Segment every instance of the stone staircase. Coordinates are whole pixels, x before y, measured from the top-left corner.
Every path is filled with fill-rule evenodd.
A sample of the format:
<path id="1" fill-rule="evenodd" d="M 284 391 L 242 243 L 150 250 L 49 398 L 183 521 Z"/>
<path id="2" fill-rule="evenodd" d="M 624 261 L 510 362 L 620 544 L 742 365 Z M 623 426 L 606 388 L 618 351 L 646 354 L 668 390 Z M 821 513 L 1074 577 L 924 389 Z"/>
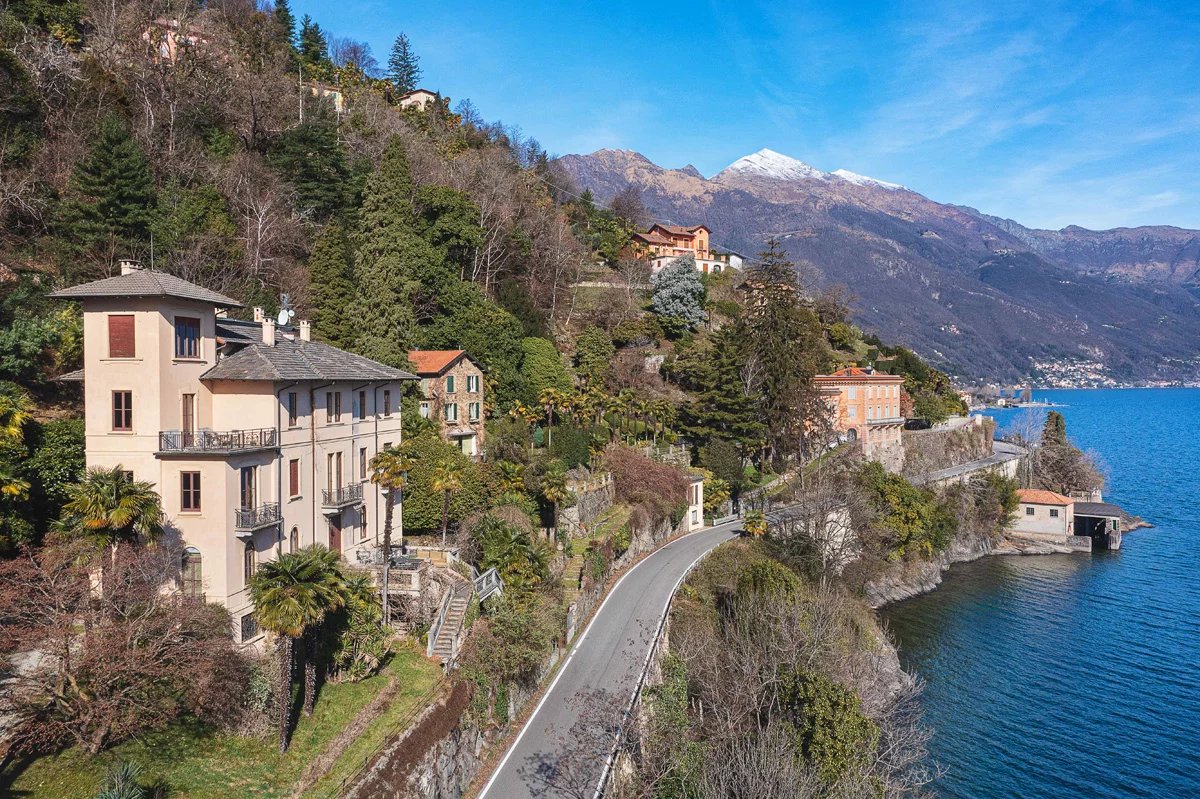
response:
<path id="1" fill-rule="evenodd" d="M 445 666 L 456 658 L 463 633 L 464 622 L 473 592 L 473 582 L 455 574 L 456 578 L 451 585 L 449 603 L 443 620 L 436 633 L 431 653 Z"/>
<path id="2" fill-rule="evenodd" d="M 562 575 L 562 582 L 564 598 L 564 604 L 569 605 L 578 598 L 582 573 L 585 565 L 585 542 L 579 541 L 576 545 L 576 550 L 572 557 L 565 564 Z"/>

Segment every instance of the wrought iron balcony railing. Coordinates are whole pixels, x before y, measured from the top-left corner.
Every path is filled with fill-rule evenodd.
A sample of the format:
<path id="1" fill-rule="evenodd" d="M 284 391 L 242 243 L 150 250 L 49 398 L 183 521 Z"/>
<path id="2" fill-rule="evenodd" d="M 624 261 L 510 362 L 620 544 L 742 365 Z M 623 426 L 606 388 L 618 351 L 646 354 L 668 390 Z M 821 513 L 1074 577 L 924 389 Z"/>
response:
<path id="1" fill-rule="evenodd" d="M 231 453 L 276 448 L 278 444 L 277 431 L 273 428 L 223 431 L 202 430 L 194 431 L 171 430 L 159 432 L 159 453 Z"/>
<path id="2" fill-rule="evenodd" d="M 363 496 L 363 488 L 361 483 L 355 483 L 342 487 L 322 490 L 322 507 L 329 508 L 336 508 L 343 507 L 360 502 Z"/>
<path id="3" fill-rule="evenodd" d="M 243 508 L 235 510 L 235 529 L 239 531 L 252 531 L 278 523 L 281 519 L 280 507 L 278 503 L 267 503 L 254 508 Z"/>

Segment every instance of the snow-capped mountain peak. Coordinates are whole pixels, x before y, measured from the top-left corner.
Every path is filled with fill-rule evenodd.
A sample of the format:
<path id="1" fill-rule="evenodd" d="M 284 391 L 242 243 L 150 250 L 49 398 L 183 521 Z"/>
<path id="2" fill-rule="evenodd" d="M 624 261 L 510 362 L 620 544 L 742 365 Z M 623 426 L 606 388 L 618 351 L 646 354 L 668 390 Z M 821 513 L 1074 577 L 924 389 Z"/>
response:
<path id="1" fill-rule="evenodd" d="M 765 148 L 750 155 L 745 156 L 730 164 L 723 172 L 759 175 L 780 180 L 794 180 L 826 177 L 825 173 L 803 162 L 769 149 Z"/>
<path id="2" fill-rule="evenodd" d="M 866 185 L 875 186 L 891 190 L 902 190 L 906 188 L 899 184 L 879 180 L 852 172 L 844 169 L 838 169 L 829 174 L 833 176 L 857 185 Z"/>

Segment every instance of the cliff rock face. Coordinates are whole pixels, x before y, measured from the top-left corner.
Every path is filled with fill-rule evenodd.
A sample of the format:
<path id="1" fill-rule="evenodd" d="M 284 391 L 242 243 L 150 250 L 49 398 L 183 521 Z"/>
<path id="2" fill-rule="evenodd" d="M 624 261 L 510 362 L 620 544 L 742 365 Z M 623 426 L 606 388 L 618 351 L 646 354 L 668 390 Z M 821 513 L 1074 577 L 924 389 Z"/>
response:
<path id="1" fill-rule="evenodd" d="M 781 239 L 795 260 L 811 262 L 829 283 L 844 283 L 856 298 L 855 312 L 860 323 L 889 340 L 903 342 L 956 376 L 1014 381 L 1038 375 L 1045 363 L 1101 363 L 1109 378 L 1124 382 L 1197 378 L 1200 370 L 1200 232 L 1160 227 L 1095 232 L 1072 227 L 1059 231 L 1037 231 L 969 209 L 935 202 L 902 186 L 840 170 L 828 173 L 768 150 L 745 157 L 709 179 L 693 169 L 664 169 L 634 151 L 602 150 L 590 155 L 567 155 L 555 161 L 558 167 L 604 203 L 628 185 L 638 188 L 649 212 L 664 223 L 707 223 L 715 246 L 754 256 L 771 235 Z"/>
<path id="2" fill-rule="evenodd" d="M 947 550 L 932 560 L 896 563 L 875 579 L 866 585 L 865 591 L 868 604 L 875 608 L 930 592 L 941 583 L 943 572 L 953 564 L 972 561 L 992 553 L 994 549 L 991 540 L 986 537 L 974 535 L 959 535 Z"/>

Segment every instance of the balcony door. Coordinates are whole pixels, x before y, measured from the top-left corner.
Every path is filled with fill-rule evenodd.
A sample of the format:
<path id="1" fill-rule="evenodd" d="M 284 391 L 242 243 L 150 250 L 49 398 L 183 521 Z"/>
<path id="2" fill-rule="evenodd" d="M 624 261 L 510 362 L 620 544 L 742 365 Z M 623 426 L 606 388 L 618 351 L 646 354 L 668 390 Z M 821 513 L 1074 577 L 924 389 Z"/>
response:
<path id="1" fill-rule="evenodd" d="M 195 420 L 195 394 L 183 394 L 181 400 L 181 430 L 182 446 L 186 448 L 194 446 Z"/>
<path id="2" fill-rule="evenodd" d="M 342 515 L 338 513 L 329 517 L 328 527 L 329 549 L 336 553 L 341 553 L 342 545 Z"/>
<path id="3" fill-rule="evenodd" d="M 253 466 L 241 467 L 240 474 L 240 489 L 241 507 L 245 509 L 252 509 L 257 507 L 256 482 L 256 467 Z"/>
<path id="4" fill-rule="evenodd" d="M 343 487 L 342 458 L 342 452 L 327 454 L 327 487 L 332 493 Z"/>

